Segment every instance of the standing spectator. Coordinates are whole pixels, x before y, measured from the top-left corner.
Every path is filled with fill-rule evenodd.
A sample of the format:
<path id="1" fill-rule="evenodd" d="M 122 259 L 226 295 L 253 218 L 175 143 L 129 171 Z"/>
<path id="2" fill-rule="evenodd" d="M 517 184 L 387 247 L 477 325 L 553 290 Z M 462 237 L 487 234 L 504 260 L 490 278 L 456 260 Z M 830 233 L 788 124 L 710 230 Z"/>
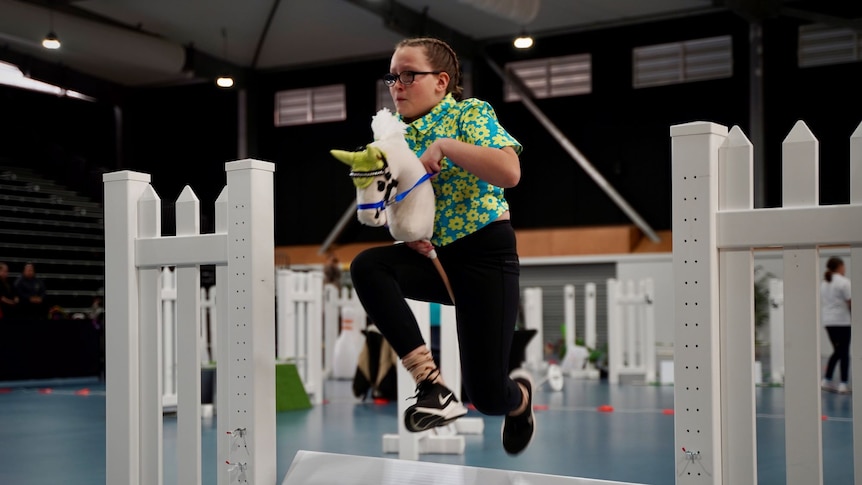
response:
<path id="1" fill-rule="evenodd" d="M 827 262 L 827 270 L 821 283 L 821 323 L 826 329 L 834 350 L 828 361 L 822 385 L 825 390 L 835 390 L 840 393 L 848 393 L 849 352 L 851 333 L 851 284 L 849 279 L 845 277 L 845 266 L 843 260 L 838 257 L 831 257 Z M 833 387 L 832 380 L 835 367 L 840 362 L 841 381 L 837 387 Z"/>
<path id="2" fill-rule="evenodd" d="M 46 289 L 44 282 L 36 276 L 35 265 L 29 262 L 24 265 L 21 275 L 15 281 L 14 287 L 19 299 L 19 309 L 20 315 L 24 318 L 46 318 L 46 312 L 44 301 Z"/>
<path id="3" fill-rule="evenodd" d="M 342 271 L 340 263 L 334 252 L 328 250 L 327 255 L 327 260 L 323 270 L 325 284 L 331 284 L 340 289 L 342 285 Z"/>
<path id="4" fill-rule="evenodd" d="M 8 266 L 6 263 L 0 262 L 0 319 L 12 317 L 15 308 L 18 302 L 18 298 L 16 295 L 11 283 L 8 280 Z"/>

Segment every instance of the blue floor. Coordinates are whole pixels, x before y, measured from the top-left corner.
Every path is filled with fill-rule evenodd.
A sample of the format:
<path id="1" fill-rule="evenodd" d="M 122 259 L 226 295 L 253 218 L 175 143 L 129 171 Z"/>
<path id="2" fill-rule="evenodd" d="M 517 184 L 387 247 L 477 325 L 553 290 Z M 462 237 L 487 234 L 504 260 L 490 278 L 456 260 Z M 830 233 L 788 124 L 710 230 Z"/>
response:
<path id="1" fill-rule="evenodd" d="M 561 393 L 543 389 L 535 395 L 537 436 L 525 453 L 513 458 L 505 454 L 500 443 L 501 417 L 484 417 L 484 435 L 466 436 L 466 452 L 462 455 L 421 455 L 422 461 L 661 485 L 675 483 L 675 463 L 683 456 L 674 447 L 673 415 L 663 413 L 673 407 L 673 388 L 629 385 L 611 386 L 605 381 L 567 380 Z M 61 383 L 38 383 L 13 387 L 0 384 L 0 485 L 96 485 L 105 483 L 105 386 L 95 381 L 65 385 Z M 398 455 L 382 453 L 382 434 L 397 433 L 396 404 L 359 403 L 352 395 L 349 381 L 328 381 L 326 389 L 327 403 L 308 410 L 282 412 L 277 415 L 277 475 L 282 481 L 297 451 L 304 450 L 392 458 Z M 823 439 L 824 484 L 853 484 L 851 396 L 822 393 Z M 757 389 L 758 473 L 760 484 L 785 484 L 784 441 L 784 391 L 777 386 Z M 216 484 L 216 417 L 203 420 L 203 484 Z M 165 458 L 165 485 L 176 485 L 176 418 L 169 415 L 164 420 Z M 600 405 L 613 405 L 613 413 L 597 412 Z M 473 411 L 467 416 L 481 417 Z"/>

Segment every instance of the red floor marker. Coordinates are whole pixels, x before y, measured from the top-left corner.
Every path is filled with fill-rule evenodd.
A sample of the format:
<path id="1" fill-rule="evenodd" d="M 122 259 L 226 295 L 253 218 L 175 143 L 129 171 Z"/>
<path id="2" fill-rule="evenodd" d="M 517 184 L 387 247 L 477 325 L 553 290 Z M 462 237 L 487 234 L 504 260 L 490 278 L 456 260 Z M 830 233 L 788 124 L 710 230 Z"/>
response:
<path id="1" fill-rule="evenodd" d="M 41 394 L 50 394 L 53 392 L 51 388 L 43 388 L 38 391 Z"/>
<path id="2" fill-rule="evenodd" d="M 374 404 L 379 405 L 385 405 L 389 403 L 389 400 L 384 398 L 374 398 Z"/>
<path id="3" fill-rule="evenodd" d="M 822 415 L 821 418 L 822 421 L 824 421 L 828 420 L 828 417 L 826 415 Z"/>
<path id="4" fill-rule="evenodd" d="M 87 396 L 90 394 L 90 390 L 87 388 L 82 388 L 82 389 L 75 391 L 75 395 L 86 396 Z"/>
<path id="5" fill-rule="evenodd" d="M 672 415 L 674 414 L 674 410 L 672 409 L 663 409 L 662 414 L 665 415 Z"/>
<path id="6" fill-rule="evenodd" d="M 533 409 L 536 410 L 541 411 L 545 411 L 549 409 L 549 406 L 547 405 L 533 405 Z"/>
<path id="7" fill-rule="evenodd" d="M 609 413 L 613 412 L 614 410 L 613 406 L 605 404 L 606 405 L 602 405 L 598 406 L 597 410 L 598 412 Z"/>
<path id="8" fill-rule="evenodd" d="M 0 388 L 0 394 L 12 393 L 12 389 L 10 388 Z"/>
<path id="9" fill-rule="evenodd" d="M 467 403 L 469 404 L 466 404 L 466 407 L 471 410 L 476 410 L 475 406 L 471 403 Z"/>

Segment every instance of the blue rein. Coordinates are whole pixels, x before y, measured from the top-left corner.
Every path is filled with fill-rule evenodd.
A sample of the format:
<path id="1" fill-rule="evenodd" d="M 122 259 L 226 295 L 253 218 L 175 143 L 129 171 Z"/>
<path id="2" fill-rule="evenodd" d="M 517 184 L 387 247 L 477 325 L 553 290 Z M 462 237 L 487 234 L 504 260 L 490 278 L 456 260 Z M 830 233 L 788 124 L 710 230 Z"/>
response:
<path id="1" fill-rule="evenodd" d="M 393 200 L 382 200 L 377 202 L 371 203 L 358 204 L 357 209 L 358 210 L 378 209 L 383 210 L 388 206 L 399 202 L 405 198 L 410 192 L 422 183 L 430 179 L 434 175 L 430 173 L 426 173 L 409 189 L 403 192 L 399 192 L 394 198 Z"/>

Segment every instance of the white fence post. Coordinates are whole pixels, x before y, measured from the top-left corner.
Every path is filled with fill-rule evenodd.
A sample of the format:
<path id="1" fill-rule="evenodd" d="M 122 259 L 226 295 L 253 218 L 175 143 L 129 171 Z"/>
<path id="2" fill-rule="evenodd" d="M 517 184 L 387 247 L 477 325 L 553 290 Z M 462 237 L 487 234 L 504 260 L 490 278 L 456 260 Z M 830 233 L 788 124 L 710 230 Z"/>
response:
<path id="1" fill-rule="evenodd" d="M 617 384 L 621 375 L 643 375 L 646 383 L 655 382 L 655 361 L 654 296 L 651 278 L 636 281 L 632 280 L 620 281 L 613 279 L 607 280 L 608 298 L 607 302 L 608 324 L 609 384 Z"/>
<path id="2" fill-rule="evenodd" d="M 820 401 L 820 347 L 819 308 L 819 246 L 851 245 L 851 256 L 862 258 L 862 185 L 855 177 L 862 175 L 862 124 L 851 137 L 851 204 L 820 206 L 818 199 L 818 142 L 804 122 L 797 122 L 782 144 L 783 207 L 752 209 L 752 147 L 737 126 L 728 133 L 721 125 L 698 122 L 672 127 L 676 341 L 676 448 L 684 454 L 678 462 L 677 483 L 705 483 L 684 473 L 696 463 L 715 484 L 757 483 L 753 357 L 753 248 L 783 247 L 784 269 L 784 346 L 794 352 L 785 353 L 785 449 L 788 485 L 822 484 L 822 431 Z M 854 454 L 855 482 L 862 485 L 862 454 Z M 862 446 L 862 421 L 853 422 L 854 444 Z M 852 325 L 862 331 L 862 317 L 854 312 Z M 862 375 L 862 362 L 856 354 L 852 366 Z M 862 278 L 862 271 L 855 267 L 852 276 Z M 862 410 L 854 400 L 854 413 Z"/>
<path id="3" fill-rule="evenodd" d="M 313 396 L 313 402 L 320 405 L 323 401 L 323 363 L 322 350 L 323 346 L 322 327 L 324 321 L 323 288 L 323 276 L 321 272 L 299 272 L 287 269 L 278 269 L 276 273 L 277 283 L 277 303 L 278 307 L 277 322 L 277 359 L 284 361 L 294 361 L 299 375 L 307 393 Z"/>
<path id="4" fill-rule="evenodd" d="M 591 349 L 596 349 L 597 343 L 596 318 L 596 307 L 597 295 L 595 283 L 590 282 L 590 283 L 585 284 L 585 345 Z"/>
<path id="5" fill-rule="evenodd" d="M 534 287 L 523 289 L 523 306 L 525 327 L 529 330 L 537 330 L 535 336 L 528 342 L 525 353 L 525 367 L 536 370 L 541 368 L 544 362 L 543 335 L 543 316 L 542 287 Z"/>

